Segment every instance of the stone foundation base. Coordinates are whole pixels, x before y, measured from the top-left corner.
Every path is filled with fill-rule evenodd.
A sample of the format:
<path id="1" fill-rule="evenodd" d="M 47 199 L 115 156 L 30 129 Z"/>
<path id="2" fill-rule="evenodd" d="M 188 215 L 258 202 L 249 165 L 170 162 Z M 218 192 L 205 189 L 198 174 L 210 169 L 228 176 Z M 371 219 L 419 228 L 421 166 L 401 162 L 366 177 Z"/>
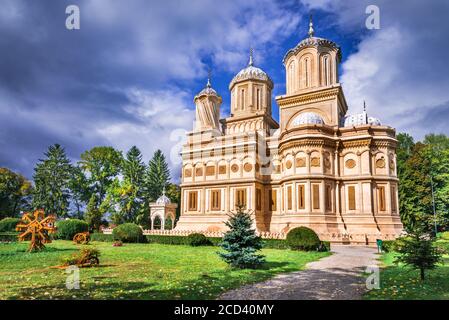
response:
<path id="1" fill-rule="evenodd" d="M 393 240 L 400 236 L 403 232 L 403 227 L 398 215 L 380 215 L 376 217 L 371 214 L 360 214 L 343 216 L 343 219 L 335 215 L 327 214 L 304 215 L 285 215 L 273 216 L 269 226 L 269 230 L 257 228 L 260 235 L 264 238 L 268 238 L 283 239 L 290 230 L 296 227 L 304 226 L 314 230 L 322 241 L 327 241 L 337 244 L 364 245 L 376 246 L 376 239 L 389 240 Z M 183 215 L 178 222 L 175 231 L 193 231 L 206 233 L 215 232 L 224 232 L 228 230 L 224 223 L 228 217 L 223 215 Z"/>

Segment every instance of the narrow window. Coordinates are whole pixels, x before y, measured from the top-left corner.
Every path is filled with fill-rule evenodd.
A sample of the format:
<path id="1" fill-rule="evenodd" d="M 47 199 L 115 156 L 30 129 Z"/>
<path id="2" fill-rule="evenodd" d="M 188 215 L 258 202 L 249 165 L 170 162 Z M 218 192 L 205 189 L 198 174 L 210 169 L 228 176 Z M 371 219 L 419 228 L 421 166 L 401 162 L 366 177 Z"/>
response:
<path id="1" fill-rule="evenodd" d="M 298 208 L 301 209 L 305 209 L 305 186 L 303 185 L 299 185 L 298 188 Z"/>
<path id="2" fill-rule="evenodd" d="M 256 189 L 256 210 L 261 210 L 262 208 L 262 207 L 261 201 L 262 203 L 261 195 L 261 189 Z"/>
<path id="3" fill-rule="evenodd" d="M 392 202 L 391 204 L 392 208 L 392 212 L 397 212 L 396 197 L 396 189 L 393 185 L 391 188 L 391 196 Z"/>
<path id="4" fill-rule="evenodd" d="M 221 191 L 219 190 L 212 190 L 211 193 L 211 209 L 214 211 L 219 211 L 221 207 L 221 198 L 220 200 L 221 195 Z"/>
<path id="5" fill-rule="evenodd" d="M 313 209 L 320 209 L 320 200 L 319 189 L 319 185 L 315 185 L 317 184 L 313 185 Z"/>
<path id="6" fill-rule="evenodd" d="M 237 206 L 241 206 L 246 207 L 246 189 L 237 189 L 236 194 L 236 204 Z"/>
<path id="7" fill-rule="evenodd" d="M 327 56 L 326 55 L 323 59 L 324 78 L 324 82 L 323 84 L 327 86 L 328 85 L 330 84 L 330 74 L 329 61 L 329 57 Z"/>
<path id="8" fill-rule="evenodd" d="M 192 191 L 187 194 L 189 194 L 188 201 L 188 205 L 189 211 L 197 211 L 197 193 L 196 191 Z"/>
<path id="9" fill-rule="evenodd" d="M 356 208 L 355 191 L 355 187 L 353 186 L 348 186 L 348 204 L 349 210 L 355 210 Z"/>
<path id="10" fill-rule="evenodd" d="M 385 195 L 385 187 L 381 186 L 378 190 L 379 196 L 379 209 L 380 211 L 384 211 L 386 210 Z"/>
<path id="11" fill-rule="evenodd" d="M 331 185 L 326 185 L 326 208 L 327 210 L 331 210 L 332 208 L 332 192 Z"/>
<path id="12" fill-rule="evenodd" d="M 260 89 L 257 89 L 256 98 L 256 104 L 257 110 L 258 110 L 262 109 L 260 107 Z"/>
<path id="13" fill-rule="evenodd" d="M 275 189 L 271 189 L 273 190 L 269 191 L 269 198 L 271 211 L 276 211 L 277 209 L 277 190 Z"/>
<path id="14" fill-rule="evenodd" d="M 306 88 L 309 87 L 309 71 L 310 73 L 309 68 L 309 60 L 307 57 L 305 60 L 305 86 Z"/>
<path id="15" fill-rule="evenodd" d="M 244 110 L 245 102 L 245 91 L 243 88 L 241 91 L 241 110 Z"/>
<path id="16" fill-rule="evenodd" d="M 292 186 L 287 186 L 287 210 L 292 210 Z"/>

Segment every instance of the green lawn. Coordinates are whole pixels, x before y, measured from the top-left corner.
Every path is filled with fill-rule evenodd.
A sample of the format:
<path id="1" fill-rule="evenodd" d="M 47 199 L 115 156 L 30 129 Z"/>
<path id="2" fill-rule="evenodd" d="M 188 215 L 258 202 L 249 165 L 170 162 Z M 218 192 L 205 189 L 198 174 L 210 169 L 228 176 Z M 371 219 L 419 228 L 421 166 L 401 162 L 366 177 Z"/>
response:
<path id="1" fill-rule="evenodd" d="M 65 284 L 67 275 L 64 270 L 48 268 L 60 264 L 60 258 L 72 254 L 78 247 L 68 241 L 54 241 L 41 253 L 26 253 L 27 243 L 0 244 L 0 299 L 214 299 L 222 292 L 252 282 L 262 281 L 279 273 L 296 271 L 303 268 L 307 263 L 329 255 L 329 253 L 308 252 L 300 252 L 288 250 L 264 249 L 263 254 L 268 258 L 264 268 L 253 270 L 237 270 L 229 268 L 215 253 L 220 249 L 216 247 L 193 247 L 177 245 L 143 244 L 126 244 L 122 247 L 112 247 L 112 243 L 95 242 L 89 245 L 100 250 L 101 254 L 100 258 L 101 266 L 94 268 L 84 268 L 80 270 L 80 290 L 67 290 Z"/>
<path id="2" fill-rule="evenodd" d="M 365 295 L 364 298 L 370 300 L 386 299 L 389 300 L 402 300 L 449 299 L 449 256 L 444 256 L 444 264 L 439 266 L 435 269 L 426 272 L 426 279 L 422 282 L 419 278 L 419 271 L 412 269 L 401 264 L 396 266 L 394 263 L 395 257 L 395 253 L 387 253 L 382 255 L 381 260 L 384 267 L 381 271 L 380 276 L 380 289 L 376 290 L 372 290 Z"/>

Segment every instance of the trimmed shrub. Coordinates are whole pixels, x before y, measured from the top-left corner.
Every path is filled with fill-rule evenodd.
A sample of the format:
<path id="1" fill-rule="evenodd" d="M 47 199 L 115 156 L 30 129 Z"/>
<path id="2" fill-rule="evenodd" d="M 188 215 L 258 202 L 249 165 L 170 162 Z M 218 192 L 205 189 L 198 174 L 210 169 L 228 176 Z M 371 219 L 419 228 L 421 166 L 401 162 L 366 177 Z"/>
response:
<path id="1" fill-rule="evenodd" d="M 280 249 L 288 249 L 289 247 L 286 241 L 282 239 L 262 239 L 262 242 L 263 248 Z"/>
<path id="2" fill-rule="evenodd" d="M 387 253 L 390 252 L 397 251 L 404 245 L 404 241 L 408 238 L 406 237 L 400 237 L 394 240 L 383 241 L 382 244 L 382 251 Z"/>
<path id="3" fill-rule="evenodd" d="M 136 243 L 141 242 L 144 240 L 143 233 L 142 229 L 137 224 L 131 223 L 126 223 L 120 225 L 113 229 L 113 233 L 112 233 L 114 241 L 115 240 L 119 240 L 123 242 L 133 243 L 138 242 Z"/>
<path id="4" fill-rule="evenodd" d="M 76 233 L 88 232 L 88 223 L 82 220 L 76 219 L 69 219 L 67 220 L 61 220 L 57 222 L 56 221 L 56 225 L 57 231 L 55 237 L 57 239 L 68 240 L 72 240 Z"/>
<path id="5" fill-rule="evenodd" d="M 187 244 L 191 246 L 207 246 L 212 244 L 207 238 L 204 234 L 198 233 L 193 233 L 189 235 L 188 235 L 186 241 L 187 239 Z"/>
<path id="6" fill-rule="evenodd" d="M 93 233 L 89 236 L 91 237 L 91 241 L 112 242 L 114 241 L 113 236 L 112 234 L 94 233 Z"/>
<path id="7" fill-rule="evenodd" d="M 316 233 L 312 230 L 308 228 L 304 227 L 299 227 L 293 229 L 287 234 L 286 241 L 289 247 L 294 250 L 302 250 L 309 251 L 318 250 L 320 246 L 321 242 L 319 238 Z"/>
<path id="8" fill-rule="evenodd" d="M 10 218 L 5 218 L 1 220 L 0 221 L 0 232 L 15 232 L 16 225 L 22 220 L 18 218 L 12 218 L 8 217 Z"/>

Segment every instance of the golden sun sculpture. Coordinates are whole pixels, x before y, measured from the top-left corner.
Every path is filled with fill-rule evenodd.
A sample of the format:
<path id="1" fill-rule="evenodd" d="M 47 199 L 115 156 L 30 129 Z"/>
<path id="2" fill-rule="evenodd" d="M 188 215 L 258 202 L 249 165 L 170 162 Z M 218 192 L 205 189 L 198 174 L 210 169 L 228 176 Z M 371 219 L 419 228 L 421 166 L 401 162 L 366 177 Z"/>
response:
<path id="1" fill-rule="evenodd" d="M 45 212 L 41 209 L 35 211 L 32 213 L 28 212 L 23 214 L 22 219 L 16 226 L 16 230 L 22 232 L 18 237 L 19 241 L 30 239 L 29 253 L 30 252 L 42 250 L 45 246 L 44 243 L 50 243 L 51 241 L 49 235 L 56 232 L 55 223 L 56 217 L 52 215 L 45 217 Z"/>

